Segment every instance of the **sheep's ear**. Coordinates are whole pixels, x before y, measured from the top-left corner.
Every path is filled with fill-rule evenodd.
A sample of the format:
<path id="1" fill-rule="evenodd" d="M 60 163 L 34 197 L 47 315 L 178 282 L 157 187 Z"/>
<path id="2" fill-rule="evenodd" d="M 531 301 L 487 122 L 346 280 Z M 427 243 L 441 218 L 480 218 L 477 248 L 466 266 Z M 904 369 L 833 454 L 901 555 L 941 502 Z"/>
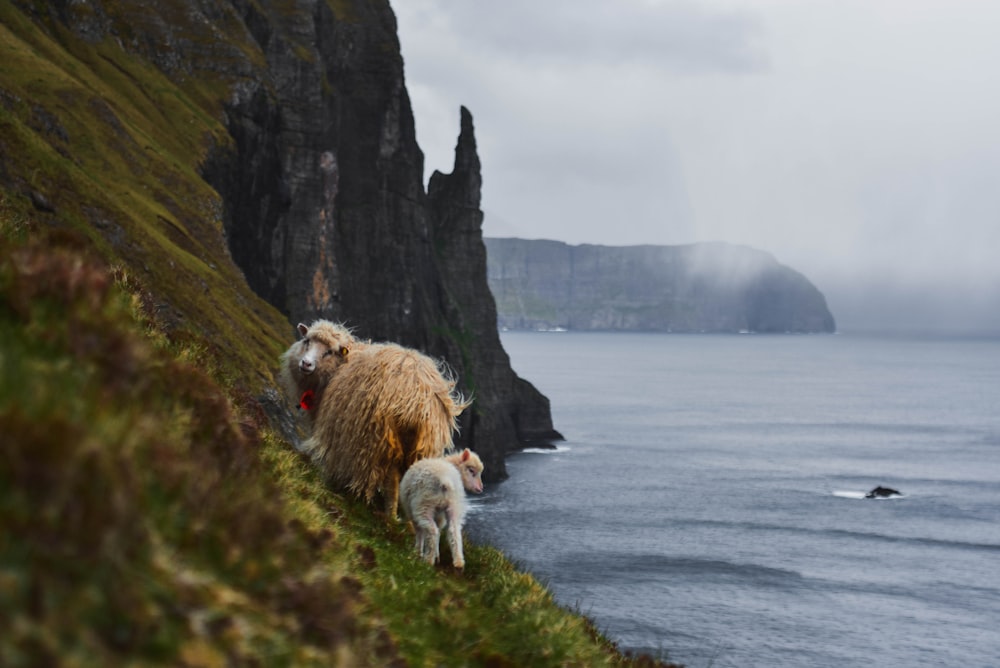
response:
<path id="1" fill-rule="evenodd" d="M 461 461 L 464 462 L 469 460 L 471 454 L 468 448 L 467 448 L 463 450 L 461 457 Z"/>
<path id="2" fill-rule="evenodd" d="M 308 331 L 308 327 L 302 323 L 298 323 L 296 328 L 300 336 L 304 338 Z"/>

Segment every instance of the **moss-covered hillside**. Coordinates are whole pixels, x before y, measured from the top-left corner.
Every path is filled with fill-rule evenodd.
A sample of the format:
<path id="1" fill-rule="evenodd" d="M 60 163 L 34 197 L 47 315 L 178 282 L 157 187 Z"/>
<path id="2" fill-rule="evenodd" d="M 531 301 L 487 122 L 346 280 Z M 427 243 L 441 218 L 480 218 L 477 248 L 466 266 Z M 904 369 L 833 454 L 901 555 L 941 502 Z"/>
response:
<path id="1" fill-rule="evenodd" d="M 270 425 L 259 398 L 273 386 L 276 360 L 292 333 L 283 316 L 252 293 L 226 252 L 217 196 L 198 174 L 209 149 L 231 141 L 218 119 L 221 94 L 206 78 L 171 81 L 109 39 L 89 42 L 65 34 L 46 12 L 72 7 L 85 21 L 88 4 L 54 5 L 0 1 L 0 626 L 0 666 L 215 666 L 404 665 L 581 666 L 647 663 L 622 657 L 584 618 L 556 606 L 545 588 L 488 547 L 470 547 L 464 574 L 416 561 L 408 531 L 327 488 L 311 468 Z"/>

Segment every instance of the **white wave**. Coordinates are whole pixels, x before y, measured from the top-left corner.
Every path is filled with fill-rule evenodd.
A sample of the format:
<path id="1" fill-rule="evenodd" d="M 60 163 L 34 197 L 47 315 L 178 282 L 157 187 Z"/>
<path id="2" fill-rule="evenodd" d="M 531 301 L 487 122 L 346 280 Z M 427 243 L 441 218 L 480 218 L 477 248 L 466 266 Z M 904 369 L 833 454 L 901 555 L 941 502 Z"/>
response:
<path id="1" fill-rule="evenodd" d="M 517 451 L 521 453 L 534 454 L 552 454 L 563 453 L 572 449 L 568 446 L 556 446 L 552 448 L 527 448 Z"/>
<path id="2" fill-rule="evenodd" d="M 864 499 L 867 493 L 863 491 L 837 490 L 833 491 L 833 495 L 842 498 L 860 499 Z"/>
<path id="3" fill-rule="evenodd" d="M 467 506 L 467 514 L 478 514 L 486 511 L 488 503 L 484 497 L 478 495 L 466 494 Z"/>
<path id="4" fill-rule="evenodd" d="M 841 498 L 862 499 L 867 499 L 867 492 L 863 491 L 843 490 L 836 490 L 832 492 L 833 495 Z M 905 495 L 899 494 L 901 495 L 894 495 L 887 497 L 871 497 L 876 500 L 885 500 L 905 498 Z"/>

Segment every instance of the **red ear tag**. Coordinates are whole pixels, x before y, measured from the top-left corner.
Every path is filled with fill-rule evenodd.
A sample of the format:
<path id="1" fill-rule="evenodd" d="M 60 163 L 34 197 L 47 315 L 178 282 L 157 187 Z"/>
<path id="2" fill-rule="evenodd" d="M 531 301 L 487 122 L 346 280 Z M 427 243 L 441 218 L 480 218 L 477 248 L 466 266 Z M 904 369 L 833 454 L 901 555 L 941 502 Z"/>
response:
<path id="1" fill-rule="evenodd" d="M 299 406 L 303 410 L 312 410 L 315 406 L 315 395 L 314 390 L 310 389 L 305 391 L 301 396 Z"/>

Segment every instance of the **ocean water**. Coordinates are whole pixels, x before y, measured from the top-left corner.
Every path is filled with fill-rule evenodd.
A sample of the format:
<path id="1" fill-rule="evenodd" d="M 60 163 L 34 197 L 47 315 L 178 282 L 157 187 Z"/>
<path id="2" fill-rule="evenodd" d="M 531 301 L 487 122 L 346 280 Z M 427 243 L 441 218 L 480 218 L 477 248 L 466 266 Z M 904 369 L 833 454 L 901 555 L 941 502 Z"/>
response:
<path id="1" fill-rule="evenodd" d="M 705 336 L 634 334 L 507 332 L 501 337 L 515 369 L 551 399 L 555 427 L 567 438 L 555 451 L 525 451 L 508 459 L 510 477 L 475 500 L 466 528 L 471 540 L 492 543 L 548 584 L 560 602 L 585 614 L 623 648 L 643 651 L 692 667 L 830 667 L 872 665 L 1000 667 L 1000 340 L 853 336 Z M 896 488 L 904 496 L 870 501 L 862 496 L 877 484 Z"/>

